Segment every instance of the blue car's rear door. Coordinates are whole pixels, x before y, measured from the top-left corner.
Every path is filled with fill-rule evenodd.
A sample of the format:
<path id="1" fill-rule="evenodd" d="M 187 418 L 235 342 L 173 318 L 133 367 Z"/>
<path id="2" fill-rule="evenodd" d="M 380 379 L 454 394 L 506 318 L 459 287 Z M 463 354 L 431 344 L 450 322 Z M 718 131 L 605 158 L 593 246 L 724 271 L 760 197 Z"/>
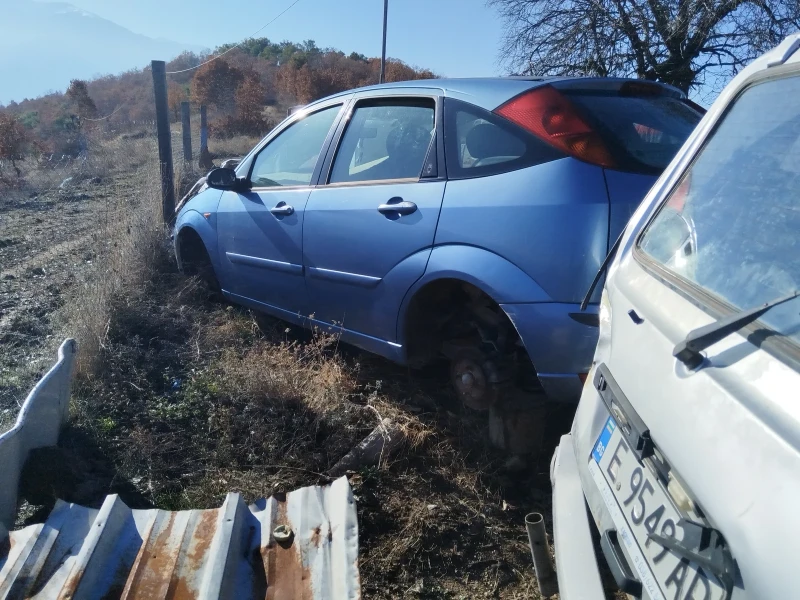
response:
<path id="1" fill-rule="evenodd" d="M 347 119 L 339 125 L 336 153 L 330 152 L 320 183 L 311 193 L 306 209 L 304 229 L 304 260 L 310 312 L 315 320 L 340 326 L 351 335 L 348 340 L 385 354 L 382 343 L 395 341 L 397 312 L 404 295 L 411 285 L 423 274 L 434 238 L 445 186 L 444 178 L 440 176 L 441 137 L 437 132 L 440 90 L 405 90 L 391 89 L 379 96 L 357 97 Z"/>
<path id="2" fill-rule="evenodd" d="M 311 190 L 313 180 L 323 159 L 322 154 L 344 102 L 340 101 L 299 117 L 285 127 L 254 156 L 247 172 L 251 187 L 250 191 L 239 193 L 230 190 L 223 194 L 218 210 L 220 264 L 222 265 L 221 283 L 226 293 L 236 301 L 285 317 L 304 311 L 307 298 L 303 275 L 302 236 L 305 206 Z"/>

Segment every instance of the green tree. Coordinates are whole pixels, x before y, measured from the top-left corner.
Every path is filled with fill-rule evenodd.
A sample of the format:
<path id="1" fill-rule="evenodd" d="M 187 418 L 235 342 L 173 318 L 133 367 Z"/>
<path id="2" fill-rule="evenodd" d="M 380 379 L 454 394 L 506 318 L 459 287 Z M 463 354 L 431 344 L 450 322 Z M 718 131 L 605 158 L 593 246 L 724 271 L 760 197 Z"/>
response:
<path id="1" fill-rule="evenodd" d="M 349 60 L 367 63 L 368 59 L 366 55 L 360 53 L 354 52 L 353 52 L 348 56 Z"/>
<path id="2" fill-rule="evenodd" d="M 28 111 L 24 113 L 19 117 L 19 122 L 29 130 L 35 129 L 39 125 L 41 120 L 40 115 L 38 111 Z"/>
<path id="3" fill-rule="evenodd" d="M 88 91 L 88 87 L 86 81 L 74 79 L 70 83 L 68 90 L 67 88 L 66 96 L 70 102 L 75 113 L 81 118 L 97 118 L 97 108 Z"/>

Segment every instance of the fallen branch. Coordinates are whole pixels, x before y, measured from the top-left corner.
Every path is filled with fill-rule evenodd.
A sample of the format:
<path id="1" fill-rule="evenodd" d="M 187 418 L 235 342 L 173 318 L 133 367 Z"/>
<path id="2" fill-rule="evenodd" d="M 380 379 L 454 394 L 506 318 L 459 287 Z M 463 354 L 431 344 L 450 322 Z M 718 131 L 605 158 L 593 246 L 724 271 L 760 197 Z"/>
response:
<path id="1" fill-rule="evenodd" d="M 329 477 L 339 477 L 348 471 L 357 470 L 362 467 L 372 465 L 379 464 L 382 459 L 398 449 L 406 439 L 403 430 L 388 418 L 384 418 L 372 432 L 331 468 L 328 472 Z"/>

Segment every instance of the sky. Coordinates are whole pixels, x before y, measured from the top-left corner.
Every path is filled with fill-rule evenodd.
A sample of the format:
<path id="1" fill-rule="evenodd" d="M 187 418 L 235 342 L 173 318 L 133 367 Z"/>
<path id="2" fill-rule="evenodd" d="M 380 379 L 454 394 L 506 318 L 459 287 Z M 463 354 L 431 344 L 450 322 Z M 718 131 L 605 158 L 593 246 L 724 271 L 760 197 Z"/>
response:
<path id="1" fill-rule="evenodd" d="M 491 76 L 505 73 L 498 63 L 502 33 L 501 23 L 493 9 L 487 7 L 485 0 L 389 0 L 387 56 L 400 59 L 411 65 L 428 68 L 443 76 Z M 248 37 L 292 4 L 295 0 L 241 0 L 235 3 L 221 0 L 67 0 L 73 5 L 96 14 L 143 35 L 212 48 L 224 43 L 239 41 Z M 380 56 L 383 9 L 383 0 L 299 0 L 299 2 L 255 37 L 267 37 L 274 41 L 290 40 L 296 42 L 313 39 L 319 47 L 333 47 L 348 53 L 355 51 L 371 56 Z"/>

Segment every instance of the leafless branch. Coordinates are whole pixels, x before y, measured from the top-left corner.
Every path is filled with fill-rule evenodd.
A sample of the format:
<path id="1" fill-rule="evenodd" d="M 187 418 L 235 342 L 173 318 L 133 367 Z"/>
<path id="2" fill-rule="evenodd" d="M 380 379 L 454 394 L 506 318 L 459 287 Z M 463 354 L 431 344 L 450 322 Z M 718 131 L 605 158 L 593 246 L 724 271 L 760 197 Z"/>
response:
<path id="1" fill-rule="evenodd" d="M 502 48 L 503 63 L 508 71 L 540 75 L 571 75 L 634 76 L 669 83 L 688 92 L 692 88 L 726 79 L 767 49 L 776 45 L 789 33 L 800 28 L 800 0 L 488 0 L 488 4 L 496 9 L 505 24 L 505 35 Z"/>

